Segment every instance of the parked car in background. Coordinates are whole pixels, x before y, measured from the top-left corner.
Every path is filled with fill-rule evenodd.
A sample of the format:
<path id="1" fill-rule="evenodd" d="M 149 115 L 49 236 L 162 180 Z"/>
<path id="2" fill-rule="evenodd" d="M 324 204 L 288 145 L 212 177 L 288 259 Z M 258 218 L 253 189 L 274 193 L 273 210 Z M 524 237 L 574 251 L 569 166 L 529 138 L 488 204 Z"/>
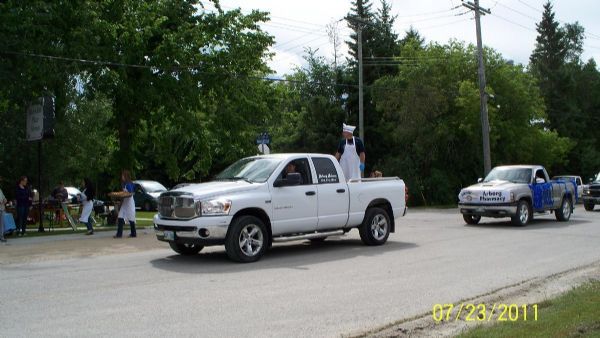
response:
<path id="1" fill-rule="evenodd" d="M 172 188 L 169 190 L 174 190 L 184 187 L 194 184 L 196 183 L 184 182 L 184 183 L 180 183 L 176 185 Z"/>
<path id="2" fill-rule="evenodd" d="M 583 180 L 580 176 L 572 175 L 558 175 L 560 176 L 556 176 L 552 177 L 552 180 L 557 180 L 574 181 L 576 185 L 577 189 L 577 196 L 578 200 L 581 200 L 584 188 L 588 185 L 583 184 Z"/>
<path id="3" fill-rule="evenodd" d="M 136 208 L 140 208 L 145 211 L 151 211 L 157 209 L 159 195 L 163 192 L 166 192 L 168 189 L 160 183 L 155 181 L 145 180 L 137 180 L 133 181 L 135 188 L 133 196 Z"/>
<path id="4" fill-rule="evenodd" d="M 589 185 L 583 189 L 583 201 L 585 210 L 589 211 L 593 210 L 595 205 L 600 203 L 600 171 L 595 178 L 591 179 Z"/>
<path id="5" fill-rule="evenodd" d="M 78 195 L 82 193 L 81 190 L 75 187 L 65 187 L 65 190 L 66 188 L 68 194 L 68 198 L 67 203 L 79 203 L 77 197 Z M 105 206 L 105 202 L 101 200 L 95 199 L 94 199 L 93 203 L 93 207 L 96 214 L 99 214 L 104 212 Z"/>
<path id="6" fill-rule="evenodd" d="M 81 194 L 81 190 L 75 187 L 65 187 L 66 191 L 67 189 L 68 197 L 68 201 L 69 203 L 73 202 L 77 195 Z"/>

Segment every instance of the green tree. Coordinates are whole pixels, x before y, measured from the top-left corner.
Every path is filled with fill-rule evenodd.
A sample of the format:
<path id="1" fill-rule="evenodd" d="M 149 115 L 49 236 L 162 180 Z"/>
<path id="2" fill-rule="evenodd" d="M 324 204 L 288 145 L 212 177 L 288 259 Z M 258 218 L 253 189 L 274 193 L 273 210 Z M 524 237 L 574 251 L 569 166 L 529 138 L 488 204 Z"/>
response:
<path id="1" fill-rule="evenodd" d="M 279 152 L 285 151 L 296 152 L 319 152 L 333 154 L 336 150 L 337 143 L 341 136 L 341 127 L 344 117 L 343 103 L 339 94 L 339 87 L 335 85 L 336 69 L 323 58 L 315 55 L 315 51 L 308 49 L 305 58 L 307 64 L 306 68 L 297 68 L 294 73 L 286 77 L 287 81 L 276 86 L 282 100 L 277 107 L 279 114 L 274 114 L 270 124 L 270 129 L 274 130 L 275 150 Z"/>
<path id="2" fill-rule="evenodd" d="M 133 168 L 141 176 L 150 175 L 174 181 L 187 180 L 210 174 L 212 166 L 251 152 L 251 140 L 264 115 L 269 114 L 268 104 L 272 88 L 260 78 L 270 72 L 265 62 L 271 56 L 267 50 L 274 40 L 257 26 L 268 19 L 267 13 L 256 11 L 244 16 L 240 10 L 222 11 L 217 0 L 213 1 L 217 11 L 205 10 L 202 1 L 114 1 L 105 0 L 68 3 L 35 1 L 28 2 L 8 1 L 0 3 L 0 44 L 0 74 L 7 75 L 7 86 L 0 88 L 0 101 L 9 120 L 23 126 L 25 107 L 31 99 L 46 93 L 56 96 L 57 124 L 78 125 L 72 121 L 88 114 L 79 110 L 92 108 L 85 105 L 101 98 L 103 110 L 109 103 L 108 120 L 99 117 L 96 122 L 105 124 L 117 138 L 116 148 L 110 139 L 105 140 L 110 150 L 112 174 L 122 168 Z M 24 132 L 19 132 L 13 140 L 2 139 L 2 150 L 22 154 L 25 169 L 29 167 L 31 147 L 23 141 Z M 69 129 L 57 127 L 56 144 L 63 144 L 63 133 Z"/>
<path id="3" fill-rule="evenodd" d="M 388 153 L 377 160 L 376 166 L 387 176 L 401 176 L 407 181 L 414 203 L 435 204 L 454 203 L 460 187 L 473 183 L 481 174 L 481 131 L 479 113 L 479 98 L 476 74 L 475 46 L 452 42 L 447 45 L 432 44 L 420 50 L 412 44 L 405 45 L 401 54 L 422 60 L 416 65 L 399 65 L 399 76 L 382 78 L 373 85 L 374 100 L 382 116 L 379 125 L 383 136 L 382 143 L 388 145 Z M 486 49 L 487 70 L 490 79 L 487 92 L 494 94 L 496 98 L 489 110 L 491 131 L 492 164 L 540 163 L 551 167 L 564 161 L 573 143 L 554 132 L 549 131 L 537 122 L 546 118 L 542 100 L 533 77 L 521 67 L 510 64 L 494 51 Z"/>

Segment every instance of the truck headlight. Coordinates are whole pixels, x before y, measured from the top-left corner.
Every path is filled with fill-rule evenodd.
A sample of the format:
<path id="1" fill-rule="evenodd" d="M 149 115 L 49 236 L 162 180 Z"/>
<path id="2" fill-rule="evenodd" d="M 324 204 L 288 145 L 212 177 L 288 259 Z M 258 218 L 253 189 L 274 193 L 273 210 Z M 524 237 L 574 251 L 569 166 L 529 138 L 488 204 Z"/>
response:
<path id="1" fill-rule="evenodd" d="M 590 192 L 589 189 L 583 189 L 583 195 L 589 195 Z"/>
<path id="2" fill-rule="evenodd" d="M 215 199 L 213 200 L 202 201 L 198 202 L 200 206 L 201 215 L 206 216 L 213 216 L 228 215 L 231 209 L 231 200 L 225 199 Z"/>

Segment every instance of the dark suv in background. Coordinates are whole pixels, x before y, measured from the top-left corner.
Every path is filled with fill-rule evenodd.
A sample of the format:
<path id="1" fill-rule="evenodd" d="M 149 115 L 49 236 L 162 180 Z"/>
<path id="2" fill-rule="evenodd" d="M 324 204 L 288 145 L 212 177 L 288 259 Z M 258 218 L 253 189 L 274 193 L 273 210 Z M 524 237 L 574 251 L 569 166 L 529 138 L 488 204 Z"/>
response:
<path id="1" fill-rule="evenodd" d="M 582 195 L 585 210 L 589 211 L 593 210 L 595 205 L 600 203 L 600 171 L 594 179 L 590 179 L 589 187 L 583 189 L 583 197 Z"/>
<path id="2" fill-rule="evenodd" d="M 155 181 L 143 180 L 137 180 L 133 181 L 135 188 L 133 196 L 136 208 L 140 208 L 145 211 L 151 211 L 157 209 L 158 202 L 158 198 L 161 193 L 167 191 L 167 188 L 160 183 Z"/>

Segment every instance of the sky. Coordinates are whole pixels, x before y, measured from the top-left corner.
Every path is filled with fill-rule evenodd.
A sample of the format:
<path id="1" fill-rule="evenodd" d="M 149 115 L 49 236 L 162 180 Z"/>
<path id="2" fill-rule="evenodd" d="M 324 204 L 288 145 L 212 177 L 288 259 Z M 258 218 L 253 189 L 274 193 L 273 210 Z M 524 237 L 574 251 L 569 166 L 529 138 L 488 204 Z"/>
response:
<path id="1" fill-rule="evenodd" d="M 333 60 L 334 48 L 327 34 L 327 25 L 337 22 L 338 31 L 343 41 L 347 40 L 351 32 L 343 18 L 351 8 L 351 0 L 306 0 L 300 1 L 278 0 L 219 0 L 224 11 L 240 7 L 245 14 L 255 8 L 270 13 L 271 20 L 261 27 L 275 37 L 275 42 L 271 50 L 275 55 L 269 64 L 278 76 L 291 73 L 297 67 L 302 67 L 305 63 L 302 57 L 306 48 L 317 50 L 317 54 Z M 491 15 L 482 16 L 482 36 L 483 44 L 501 53 L 505 59 L 526 65 L 530 55 L 535 47 L 536 25 L 541 19 L 545 0 L 480 0 L 480 6 L 491 10 Z M 397 16 L 394 28 L 400 39 L 412 25 L 425 39 L 426 43 L 433 42 L 444 44 L 453 39 L 476 44 L 475 22 L 471 11 L 461 5 L 461 0 L 388 0 L 392 7 L 392 14 Z M 578 22 L 584 27 L 586 34 L 584 45 L 583 60 L 593 59 L 600 62 L 600 1 L 596 0 L 552 0 L 556 20 L 561 24 Z M 346 43 L 341 43 L 341 53 L 343 58 L 348 57 Z M 380 6 L 380 0 L 371 0 L 375 12 Z"/>

